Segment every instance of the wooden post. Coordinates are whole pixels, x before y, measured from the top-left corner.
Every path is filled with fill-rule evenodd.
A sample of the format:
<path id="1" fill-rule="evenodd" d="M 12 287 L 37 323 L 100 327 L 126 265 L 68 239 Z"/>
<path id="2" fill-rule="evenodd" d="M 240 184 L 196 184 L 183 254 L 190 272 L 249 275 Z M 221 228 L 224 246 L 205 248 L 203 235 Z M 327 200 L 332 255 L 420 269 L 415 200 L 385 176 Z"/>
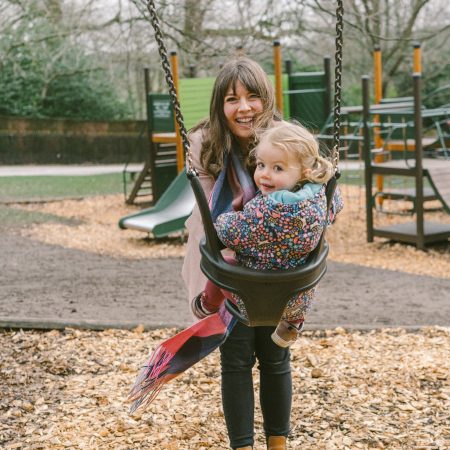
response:
<path id="1" fill-rule="evenodd" d="M 184 168 L 184 154 L 183 149 L 182 140 L 179 128 L 175 115 L 175 110 L 174 115 L 176 135 L 176 144 L 177 166 L 177 172 L 180 173 Z M 179 100 L 179 80 L 178 61 L 177 54 L 174 50 L 170 54 L 170 58 L 171 66 L 173 77 L 174 85 Z"/>
<path id="2" fill-rule="evenodd" d="M 416 199 L 416 218 L 417 248 L 423 250 L 425 249 L 424 217 L 423 192 L 422 142 L 422 125 L 421 102 L 421 73 L 413 73 L 414 103 L 414 124 L 415 146 L 415 177 Z"/>
<path id="3" fill-rule="evenodd" d="M 419 43 L 415 43 L 413 49 L 413 73 L 420 74 L 422 73 L 421 54 L 421 44 Z"/>
<path id="4" fill-rule="evenodd" d="M 374 66 L 374 104 L 380 104 L 383 96 L 382 91 L 382 55 L 380 46 L 375 46 L 373 54 Z M 373 130 L 374 141 L 375 147 L 379 149 L 383 147 L 383 140 L 380 133 L 382 128 L 378 127 L 374 127 Z M 376 175 L 377 192 L 383 192 L 383 175 Z M 375 155 L 375 162 L 383 162 L 383 155 Z M 381 207 L 383 200 L 382 195 L 377 198 L 377 202 Z M 380 122 L 380 116 L 376 114 L 373 118 L 374 122 Z"/>
<path id="5" fill-rule="evenodd" d="M 373 242 L 374 238 L 373 233 L 373 216 L 372 193 L 372 179 L 371 156 L 370 121 L 370 111 L 369 113 L 370 105 L 369 82 L 369 77 L 366 75 L 362 77 L 363 116 L 364 153 L 366 197 L 366 226 L 367 242 Z"/>
<path id="6" fill-rule="evenodd" d="M 374 63 L 374 103 L 378 105 L 381 101 L 383 96 L 382 93 L 382 58 L 381 49 L 379 46 L 375 46 L 373 55 Z"/>
<path id="7" fill-rule="evenodd" d="M 273 42 L 274 54 L 274 60 L 275 82 L 275 90 L 276 104 L 277 108 L 281 115 L 283 115 L 283 97 L 282 74 L 282 66 L 281 47 L 280 42 L 276 40 Z"/>

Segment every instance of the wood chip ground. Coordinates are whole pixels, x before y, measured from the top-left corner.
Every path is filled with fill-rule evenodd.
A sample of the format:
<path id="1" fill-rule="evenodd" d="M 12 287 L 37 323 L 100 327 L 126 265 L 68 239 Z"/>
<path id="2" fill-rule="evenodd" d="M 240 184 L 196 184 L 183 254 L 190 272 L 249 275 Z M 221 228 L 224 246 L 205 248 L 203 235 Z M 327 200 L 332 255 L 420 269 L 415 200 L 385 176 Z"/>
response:
<path id="1" fill-rule="evenodd" d="M 124 400 L 147 353 L 162 340 L 174 334 L 174 328 L 144 332 L 139 328 L 134 331 L 109 330 L 101 332 L 66 329 L 62 331 L 1 331 L 0 336 L 0 449 L 132 449 L 191 450 L 228 448 L 220 397 L 220 370 L 217 351 L 166 387 L 147 411 L 130 416 Z M 429 327 L 413 333 L 400 329 L 375 330 L 367 333 L 351 332 L 342 329 L 306 332 L 293 349 L 293 369 L 294 389 L 291 434 L 289 444 L 291 449 L 322 450 L 382 449 L 435 450 L 450 449 L 450 328 Z M 122 196 L 107 196 L 88 199 L 13 206 L 78 219 L 78 225 L 46 224 L 36 225 L 20 231 L 27 237 L 58 245 L 125 258 L 157 258 L 183 255 L 184 247 L 179 237 L 158 242 L 146 239 L 142 232 L 118 230 L 117 222 L 120 217 L 133 211 L 134 207 L 124 207 Z M 360 187 L 343 187 L 347 207 L 329 233 L 333 260 L 444 278 L 450 278 L 450 252 L 448 242 L 424 252 L 409 246 L 378 240 L 370 244 L 365 242 L 364 191 Z M 264 449 L 261 414 L 257 409 L 256 430 L 256 449 Z M 377 214 L 376 221 L 402 221 L 410 218 Z M 432 220 L 450 223 L 450 216 L 433 211 Z M 258 390 L 257 374 L 255 369 L 255 385 Z M 394 207 L 404 207 L 397 202 Z"/>
<path id="2" fill-rule="evenodd" d="M 218 352 L 214 353 L 167 386 L 145 412 L 130 417 L 125 399 L 145 355 L 161 340 L 174 334 L 174 328 L 144 332 L 139 328 L 134 331 L 109 330 L 102 332 L 82 331 L 73 329 L 45 332 L 4 332 L 0 334 L 0 441 L 5 449 L 159 449 L 163 450 L 228 449 L 220 396 Z M 293 377 L 294 387 L 290 449 L 416 449 L 450 449 L 450 329 L 430 327 L 413 334 L 401 329 L 349 333 L 342 329 L 317 332 L 306 332 L 293 348 Z M 257 449 L 265 448 L 262 437 L 261 416 L 258 409 L 256 423 Z M 255 370 L 255 386 L 258 391 L 258 381 Z"/>

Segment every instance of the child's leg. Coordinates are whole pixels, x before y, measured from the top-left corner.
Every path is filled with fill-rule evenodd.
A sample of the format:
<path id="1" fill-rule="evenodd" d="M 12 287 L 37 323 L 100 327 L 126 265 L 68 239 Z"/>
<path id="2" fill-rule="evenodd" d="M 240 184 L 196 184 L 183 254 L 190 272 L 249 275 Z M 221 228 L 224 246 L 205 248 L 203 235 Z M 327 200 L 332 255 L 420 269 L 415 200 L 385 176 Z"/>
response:
<path id="1" fill-rule="evenodd" d="M 230 298 L 232 294 L 225 290 L 220 288 L 208 279 L 205 288 L 201 295 L 194 299 L 191 306 L 194 314 L 197 318 L 203 318 L 218 311 L 225 298 Z M 234 265 L 237 263 L 233 257 L 225 256 L 224 258 L 227 263 Z"/>
<path id="2" fill-rule="evenodd" d="M 274 343 L 281 347 L 288 347 L 294 343 L 299 335 L 303 329 L 304 323 L 303 317 L 301 320 L 281 320 L 278 324 L 275 330 L 271 336 Z"/>
<path id="3" fill-rule="evenodd" d="M 305 317 L 310 310 L 316 289 L 315 287 L 292 298 L 288 302 L 282 318 L 272 336 L 273 341 L 278 345 L 282 347 L 287 347 L 293 344 L 303 329 Z"/>
<path id="4" fill-rule="evenodd" d="M 218 310 L 220 306 L 223 302 L 225 298 L 223 293 L 221 289 L 211 281 L 209 279 L 206 284 L 205 289 L 201 296 L 201 303 L 204 308 L 209 312 L 214 312 Z"/>
<path id="5" fill-rule="evenodd" d="M 201 298 L 201 302 L 203 307 L 207 310 L 211 312 L 217 311 L 225 299 L 231 297 L 231 293 L 225 290 L 220 288 L 212 282 L 213 281 L 208 280 L 204 291 Z M 236 261 L 233 257 L 227 256 L 223 256 L 226 262 L 231 265 L 236 265 Z"/>

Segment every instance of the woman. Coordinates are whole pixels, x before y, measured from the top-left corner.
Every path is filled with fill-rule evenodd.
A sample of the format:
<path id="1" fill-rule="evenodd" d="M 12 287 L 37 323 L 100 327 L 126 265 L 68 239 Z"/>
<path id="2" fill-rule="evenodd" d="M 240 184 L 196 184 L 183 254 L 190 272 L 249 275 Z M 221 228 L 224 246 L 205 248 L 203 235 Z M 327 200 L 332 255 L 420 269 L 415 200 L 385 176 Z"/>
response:
<path id="1" fill-rule="evenodd" d="M 219 72 L 213 90 L 210 108 L 210 117 L 196 126 L 190 135 L 192 159 L 207 198 L 212 195 L 211 202 L 213 218 L 224 211 L 218 206 L 229 203 L 237 211 L 251 198 L 250 193 L 255 191 L 244 185 L 236 174 L 238 164 L 245 170 L 250 181 L 254 170 L 249 160 L 249 153 L 256 143 L 254 130 L 276 126 L 282 121 L 275 108 L 274 90 L 263 69 L 249 58 L 241 57 L 226 64 Z M 286 448 L 286 438 L 289 432 L 292 389 L 289 349 L 277 346 L 270 337 L 276 327 L 249 327 L 238 322 L 221 348 L 222 398 L 225 418 L 232 449 L 252 449 L 254 441 L 254 391 L 252 377 L 252 369 L 257 360 L 260 373 L 260 401 L 268 449 L 281 450 Z M 183 267 L 183 278 L 187 286 L 190 302 L 205 289 L 206 279 L 200 269 L 199 241 L 204 234 L 199 211 L 197 206 L 186 224 L 189 234 L 186 256 Z M 227 191 L 213 188 L 219 179 L 230 187 Z"/>

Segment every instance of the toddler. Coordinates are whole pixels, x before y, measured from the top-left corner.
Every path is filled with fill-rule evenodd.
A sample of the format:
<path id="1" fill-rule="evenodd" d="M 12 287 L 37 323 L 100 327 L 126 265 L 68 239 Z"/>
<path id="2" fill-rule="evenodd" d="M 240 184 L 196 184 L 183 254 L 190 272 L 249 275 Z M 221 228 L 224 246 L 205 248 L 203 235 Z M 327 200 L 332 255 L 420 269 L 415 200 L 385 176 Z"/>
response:
<path id="1" fill-rule="evenodd" d="M 219 216 L 215 224 L 218 236 L 224 245 L 235 252 L 235 260 L 226 257 L 227 262 L 255 269 L 286 269 L 298 266 L 305 262 L 309 254 L 318 244 L 325 225 L 327 203 L 324 186 L 334 173 L 333 164 L 319 154 L 318 144 L 313 135 L 300 125 L 283 122 L 281 124 L 262 133 L 258 144 L 251 153 L 256 162 L 254 181 L 259 190 L 256 196 L 244 206 L 244 210 L 224 213 Z M 287 347 L 294 343 L 303 327 L 305 316 L 309 309 L 315 292 L 315 287 L 294 296 L 289 300 L 281 320 L 272 335 L 272 340 L 281 347 Z M 226 297 L 234 301 L 245 316 L 245 308 L 241 299 L 236 295 L 223 291 L 209 280 L 204 291 L 192 301 L 192 310 L 196 317 L 203 318 L 216 312 Z M 333 222 L 335 216 L 342 208 L 342 199 L 338 190 L 336 190 L 328 222 Z"/>

